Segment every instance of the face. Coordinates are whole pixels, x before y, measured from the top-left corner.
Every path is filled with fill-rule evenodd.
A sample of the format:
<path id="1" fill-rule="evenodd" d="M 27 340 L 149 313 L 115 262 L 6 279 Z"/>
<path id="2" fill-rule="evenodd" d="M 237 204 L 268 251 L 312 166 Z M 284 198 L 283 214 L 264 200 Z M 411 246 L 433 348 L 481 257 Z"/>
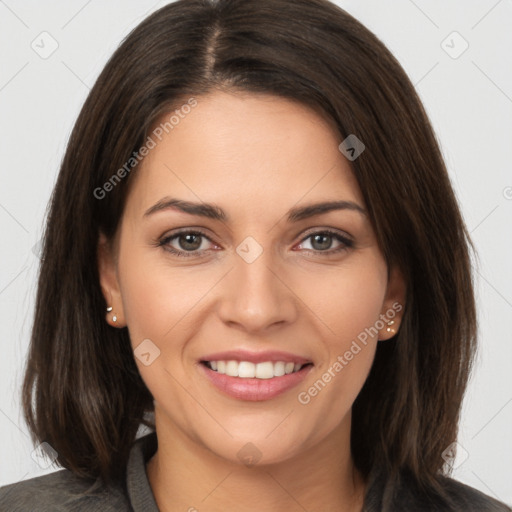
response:
<path id="1" fill-rule="evenodd" d="M 377 243 L 359 187 L 349 164 L 338 148 L 342 139 L 328 122 L 309 108 L 274 96 L 217 93 L 197 98 L 197 105 L 167 133 L 163 132 L 134 174 L 113 252 L 100 245 L 99 257 L 101 284 L 117 318 L 115 325 L 109 312 L 107 320 L 117 327 L 127 326 L 141 376 L 154 397 L 157 426 L 176 432 L 186 440 L 234 463 L 254 454 L 264 463 L 283 461 L 316 447 L 350 428 L 351 408 L 371 368 L 377 341 L 391 337 L 398 328 L 401 316 L 396 302 L 402 303 L 405 291 L 400 274 L 387 266 Z M 310 209 L 319 203 L 337 203 L 337 208 Z"/>

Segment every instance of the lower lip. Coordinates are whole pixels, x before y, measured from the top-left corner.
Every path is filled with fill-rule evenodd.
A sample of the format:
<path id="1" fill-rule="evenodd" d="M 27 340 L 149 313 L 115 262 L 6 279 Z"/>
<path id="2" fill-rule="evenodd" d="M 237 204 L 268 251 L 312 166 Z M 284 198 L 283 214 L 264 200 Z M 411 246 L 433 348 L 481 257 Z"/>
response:
<path id="1" fill-rule="evenodd" d="M 309 365 L 296 372 L 269 379 L 245 378 L 233 377 L 213 371 L 201 362 L 199 366 L 211 383 L 221 391 L 230 396 L 241 400 L 256 401 L 262 401 L 271 399 L 293 388 L 303 381 L 313 366 Z"/>

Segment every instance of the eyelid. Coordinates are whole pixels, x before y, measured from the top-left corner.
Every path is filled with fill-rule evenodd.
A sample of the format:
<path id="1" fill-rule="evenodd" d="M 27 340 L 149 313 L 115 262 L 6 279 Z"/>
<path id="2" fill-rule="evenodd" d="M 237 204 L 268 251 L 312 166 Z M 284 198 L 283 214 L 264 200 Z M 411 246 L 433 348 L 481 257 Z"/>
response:
<path id="1" fill-rule="evenodd" d="M 339 236 L 347 240 L 347 241 L 354 242 L 353 237 L 345 231 L 334 228 L 324 227 L 325 228 L 319 227 L 315 227 L 313 228 L 307 229 L 304 233 L 302 237 L 301 242 L 308 238 L 312 235 L 326 233 Z"/>
<path id="2" fill-rule="evenodd" d="M 207 233 L 208 229 L 197 227 L 190 226 L 192 227 L 187 227 L 181 228 L 176 228 L 175 230 L 171 230 L 165 233 L 157 238 L 156 242 L 164 242 L 167 240 L 175 238 L 183 234 L 196 234 L 201 236 L 209 240 L 210 242 L 215 243 L 212 239 L 211 235 Z"/>

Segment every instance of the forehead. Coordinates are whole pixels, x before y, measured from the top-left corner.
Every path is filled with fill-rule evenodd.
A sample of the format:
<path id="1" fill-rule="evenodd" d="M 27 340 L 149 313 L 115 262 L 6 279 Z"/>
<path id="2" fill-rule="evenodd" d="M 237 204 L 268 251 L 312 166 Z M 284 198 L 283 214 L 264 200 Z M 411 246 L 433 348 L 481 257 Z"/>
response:
<path id="1" fill-rule="evenodd" d="M 292 206 L 302 201 L 345 199 L 363 203 L 360 191 L 349 163 L 338 149 L 341 137 L 331 122 L 307 106 L 275 96 L 257 94 L 216 92 L 205 96 L 196 97 L 196 106 L 177 113 L 172 120 L 173 112 L 164 114 L 151 129 L 150 136 L 155 143 L 135 173 L 127 206 L 140 212 L 166 195 L 194 201 L 214 202 L 227 207 L 236 202 L 246 215 L 261 214 L 262 205 L 271 210 Z"/>

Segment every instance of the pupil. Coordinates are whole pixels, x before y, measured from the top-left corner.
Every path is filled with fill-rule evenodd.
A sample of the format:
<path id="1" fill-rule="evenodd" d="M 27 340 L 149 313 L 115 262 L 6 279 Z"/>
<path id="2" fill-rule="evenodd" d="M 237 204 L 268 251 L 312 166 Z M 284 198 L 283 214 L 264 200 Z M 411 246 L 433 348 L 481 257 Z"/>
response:
<path id="1" fill-rule="evenodd" d="M 313 237 L 313 247 L 319 249 L 329 249 L 331 236 L 329 235 L 318 234 Z M 320 241 L 320 247 L 315 247 L 315 243 L 319 240 L 321 241 L 323 239 L 324 241 L 323 245 Z M 325 243 L 326 239 L 328 243 Z"/>
<path id="2" fill-rule="evenodd" d="M 183 249 L 194 250 L 200 247 L 201 242 L 200 241 L 200 236 L 195 234 L 188 234 L 186 235 L 182 235 L 180 238 L 180 244 Z M 186 241 L 183 244 L 182 241 Z M 195 244 L 194 242 L 195 239 Z"/>

